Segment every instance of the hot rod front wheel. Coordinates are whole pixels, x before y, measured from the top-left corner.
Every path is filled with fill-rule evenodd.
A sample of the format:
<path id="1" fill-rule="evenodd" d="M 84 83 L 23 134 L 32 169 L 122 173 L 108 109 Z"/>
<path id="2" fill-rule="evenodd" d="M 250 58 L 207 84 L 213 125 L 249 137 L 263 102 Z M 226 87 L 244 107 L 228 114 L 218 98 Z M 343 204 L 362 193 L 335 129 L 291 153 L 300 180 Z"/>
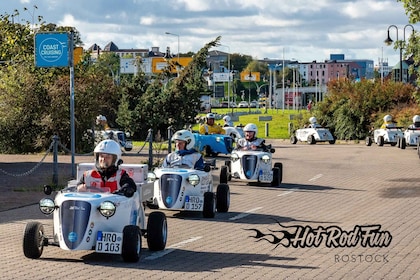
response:
<path id="1" fill-rule="evenodd" d="M 128 225 L 124 227 L 123 232 L 122 253 L 122 257 L 125 262 L 136 262 L 140 259 L 141 247 L 141 234 L 140 230 L 138 226 L 132 225 Z"/>
<path id="2" fill-rule="evenodd" d="M 167 237 L 167 222 L 165 214 L 162 212 L 150 212 L 147 227 L 147 241 L 149 250 L 154 251 L 158 251 L 162 250 L 166 247 Z"/>
<path id="3" fill-rule="evenodd" d="M 28 258 L 36 259 L 40 257 L 43 251 L 44 239 L 44 229 L 42 224 L 38 222 L 29 222 L 26 226 L 24 232 L 23 243 L 23 247 L 24 255 Z"/>
<path id="4" fill-rule="evenodd" d="M 228 185 L 224 183 L 222 183 L 217 186 L 216 199 L 216 207 L 218 212 L 228 212 L 228 211 L 230 204 L 230 190 Z"/>
<path id="5" fill-rule="evenodd" d="M 204 198 L 203 213 L 203 217 L 208 218 L 213 218 L 215 217 L 216 207 L 216 203 L 215 194 L 212 192 L 208 192 L 204 193 Z"/>

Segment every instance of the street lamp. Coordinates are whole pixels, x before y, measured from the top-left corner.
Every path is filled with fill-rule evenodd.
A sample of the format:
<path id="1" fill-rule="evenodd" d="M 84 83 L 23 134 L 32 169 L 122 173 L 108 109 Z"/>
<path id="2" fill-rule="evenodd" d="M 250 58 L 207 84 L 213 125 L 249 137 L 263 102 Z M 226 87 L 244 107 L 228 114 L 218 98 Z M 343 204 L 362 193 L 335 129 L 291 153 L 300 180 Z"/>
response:
<path id="1" fill-rule="evenodd" d="M 178 47 L 177 45 L 178 51 L 177 49 L 178 55 L 177 54 L 178 59 L 178 64 L 180 64 L 180 35 L 168 32 L 165 32 L 165 34 L 169 35 L 176 36 L 178 40 Z M 179 76 L 179 74 L 178 68 L 179 68 L 177 65 L 177 70 Z"/>
<path id="2" fill-rule="evenodd" d="M 403 41 L 401 42 L 399 42 L 399 46 L 398 46 L 400 51 L 399 64 L 399 81 L 402 82 L 403 82 L 403 76 L 402 55 L 402 50 L 405 43 L 406 37 L 405 39 L 406 29 L 407 27 L 411 27 L 412 31 L 412 34 L 414 34 L 414 27 L 410 24 L 408 24 L 404 26 L 403 31 Z M 391 28 L 395 28 L 396 32 L 396 44 L 398 41 L 398 27 L 395 25 L 390 25 L 388 28 L 387 33 L 387 37 L 385 41 L 384 41 L 386 45 L 390 46 L 394 41 L 391 39 L 390 34 L 390 30 Z"/>
<path id="3" fill-rule="evenodd" d="M 228 110 L 230 107 L 230 88 L 231 72 L 231 66 L 230 51 L 230 47 L 226 45 L 222 45 L 222 43 L 220 46 L 228 48 Z"/>
<path id="4" fill-rule="evenodd" d="M 251 96 L 251 82 L 253 79 L 252 73 L 253 72 L 249 71 L 249 82 L 248 80 L 249 84 L 248 82 L 249 88 L 249 97 L 248 106 L 249 112 L 250 114 Z"/>

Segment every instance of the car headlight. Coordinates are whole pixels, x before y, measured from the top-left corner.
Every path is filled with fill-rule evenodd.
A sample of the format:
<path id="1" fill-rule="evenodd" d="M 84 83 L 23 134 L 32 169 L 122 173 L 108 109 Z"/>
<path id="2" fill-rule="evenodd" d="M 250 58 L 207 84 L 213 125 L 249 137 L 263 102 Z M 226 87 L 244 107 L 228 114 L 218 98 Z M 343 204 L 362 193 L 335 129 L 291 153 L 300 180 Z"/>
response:
<path id="1" fill-rule="evenodd" d="M 114 203 L 110 201 L 105 201 L 101 203 L 98 209 L 102 216 L 106 217 L 107 218 L 111 217 L 115 214 L 116 210 L 116 207 Z"/>
<path id="2" fill-rule="evenodd" d="M 153 172 L 149 172 L 147 176 L 147 180 L 148 182 L 152 182 L 156 181 L 157 177 L 155 173 Z"/>
<path id="3" fill-rule="evenodd" d="M 221 142 L 221 137 L 215 137 L 216 141 L 217 142 Z"/>
<path id="4" fill-rule="evenodd" d="M 238 160 L 239 160 L 239 158 L 238 154 L 234 153 L 232 153 L 231 156 L 231 160 L 234 162 Z"/>
<path id="5" fill-rule="evenodd" d="M 262 161 L 266 164 L 270 162 L 270 157 L 268 155 L 264 154 L 261 158 Z"/>
<path id="6" fill-rule="evenodd" d="M 189 176 L 187 180 L 190 184 L 194 186 L 198 185 L 200 181 L 200 177 L 196 174 L 193 174 L 189 175 Z"/>
<path id="7" fill-rule="evenodd" d="M 55 209 L 55 204 L 53 200 L 49 198 L 43 198 L 45 199 L 41 199 L 39 203 L 39 207 L 41 212 L 46 215 L 50 215 Z"/>

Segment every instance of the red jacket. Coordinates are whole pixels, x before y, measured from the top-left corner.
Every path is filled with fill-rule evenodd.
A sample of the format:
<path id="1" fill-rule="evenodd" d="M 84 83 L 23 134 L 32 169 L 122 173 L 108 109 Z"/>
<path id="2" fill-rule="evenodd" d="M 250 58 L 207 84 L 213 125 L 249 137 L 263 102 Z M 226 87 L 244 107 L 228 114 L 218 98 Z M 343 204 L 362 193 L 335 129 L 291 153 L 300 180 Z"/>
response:
<path id="1" fill-rule="evenodd" d="M 102 187 L 100 188 L 108 187 L 111 193 L 121 188 L 120 184 L 120 180 L 122 176 L 126 173 L 125 170 L 117 170 L 117 171 L 113 176 L 109 178 L 105 181 L 97 170 L 89 170 L 84 172 L 84 182 L 87 187 Z"/>

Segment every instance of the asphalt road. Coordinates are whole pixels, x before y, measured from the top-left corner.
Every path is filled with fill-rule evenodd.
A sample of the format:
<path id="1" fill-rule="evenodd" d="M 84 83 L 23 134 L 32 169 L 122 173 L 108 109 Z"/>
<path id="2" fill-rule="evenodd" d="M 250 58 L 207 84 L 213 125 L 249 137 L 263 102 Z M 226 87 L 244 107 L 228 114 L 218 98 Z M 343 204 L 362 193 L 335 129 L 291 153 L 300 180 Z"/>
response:
<path id="1" fill-rule="evenodd" d="M 44 223 L 47 231 L 52 229 L 52 219 L 42 215 L 34 204 L 0 212 L 0 247 L 4 256 L 0 260 L 0 279 L 75 279 L 98 279 L 103 278 L 140 279 L 332 279 L 420 279 L 420 218 L 420 175 L 418 171 L 420 161 L 414 148 L 400 149 L 388 146 L 381 147 L 358 144 L 340 144 L 292 145 L 285 141 L 273 141 L 276 150 L 274 160 L 283 163 L 283 184 L 279 187 L 249 185 L 239 181 L 230 182 L 231 196 L 231 206 L 228 213 L 217 213 L 214 219 L 203 219 L 199 213 L 165 212 L 168 220 L 168 240 L 166 250 L 156 253 L 150 252 L 144 239 L 141 260 L 137 263 L 124 263 L 120 256 L 99 254 L 88 251 L 64 251 L 56 247 L 45 247 L 40 259 L 34 260 L 25 258 L 22 251 L 22 232 L 27 221 L 36 220 Z M 219 169 L 212 172 L 217 181 Z"/>

